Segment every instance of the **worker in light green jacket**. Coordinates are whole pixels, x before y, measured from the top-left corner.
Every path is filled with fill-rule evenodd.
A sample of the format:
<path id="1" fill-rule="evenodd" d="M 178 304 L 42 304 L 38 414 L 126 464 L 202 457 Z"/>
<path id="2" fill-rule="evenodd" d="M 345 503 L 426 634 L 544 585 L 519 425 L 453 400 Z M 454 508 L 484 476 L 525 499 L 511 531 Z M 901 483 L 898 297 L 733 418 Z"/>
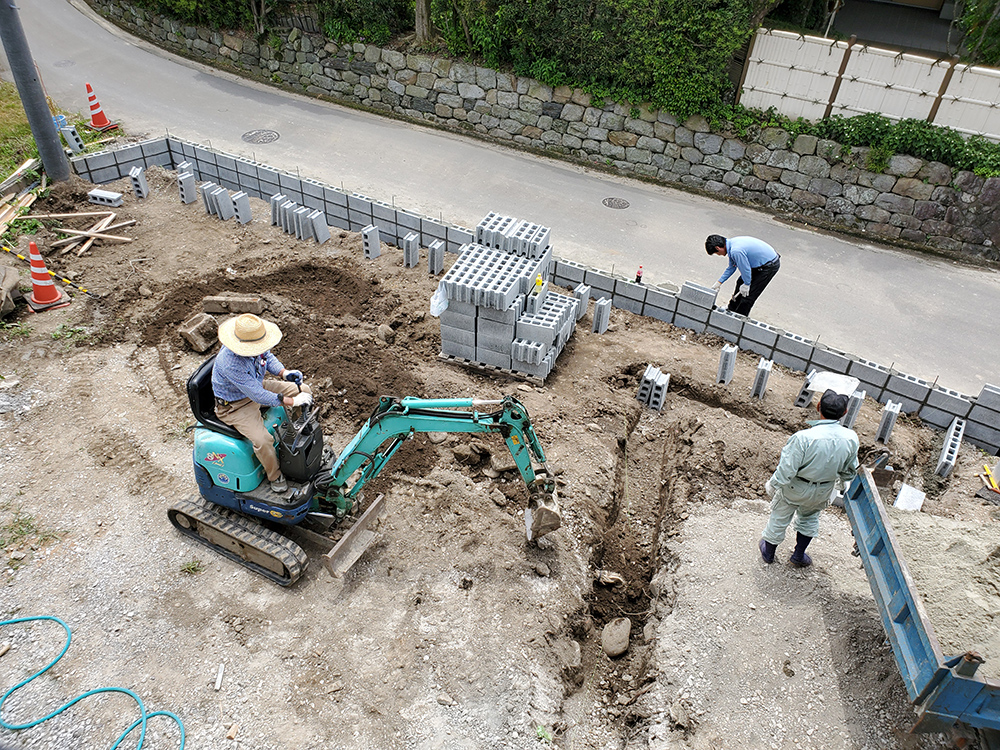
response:
<path id="1" fill-rule="evenodd" d="M 790 559 L 793 564 L 804 568 L 813 562 L 804 550 L 818 533 L 820 512 L 829 504 L 834 490 L 841 488 L 851 481 L 857 473 L 859 440 L 855 432 L 842 426 L 838 421 L 847 412 L 848 398 L 831 390 L 826 390 L 816 406 L 823 419 L 808 422 L 811 426 L 792 435 L 782 449 L 779 465 L 764 487 L 772 500 L 770 517 L 758 546 L 764 563 L 772 564 L 777 546 L 784 540 L 786 530 L 794 515 L 796 519 L 796 545 Z"/>

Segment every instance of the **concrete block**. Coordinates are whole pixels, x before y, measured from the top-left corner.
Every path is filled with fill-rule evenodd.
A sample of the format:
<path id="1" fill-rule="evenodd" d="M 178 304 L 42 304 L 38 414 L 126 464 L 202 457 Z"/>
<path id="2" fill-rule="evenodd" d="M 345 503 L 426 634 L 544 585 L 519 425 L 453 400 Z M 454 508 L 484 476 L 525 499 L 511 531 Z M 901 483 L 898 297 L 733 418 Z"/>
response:
<path id="1" fill-rule="evenodd" d="M 741 336 L 746 318 L 738 315 L 722 308 L 716 308 L 711 310 L 707 325 L 709 332 L 715 333 L 719 331 L 726 332 L 735 335 L 737 339 Z"/>
<path id="2" fill-rule="evenodd" d="M 586 268 L 582 265 L 571 261 L 560 259 L 554 259 L 554 263 L 552 273 L 554 283 L 561 286 L 576 286 L 584 283 L 584 279 Z"/>
<path id="3" fill-rule="evenodd" d="M 448 341 L 475 348 L 477 339 L 475 330 L 471 331 L 460 328 L 453 328 L 442 324 L 440 333 L 442 342 Z"/>
<path id="4" fill-rule="evenodd" d="M 510 349 L 511 359 L 533 365 L 541 364 L 551 348 L 540 342 L 527 341 L 523 339 L 516 339 L 511 342 Z"/>
<path id="5" fill-rule="evenodd" d="M 438 275 L 443 272 L 444 262 L 445 242 L 442 240 L 435 240 L 428 245 L 428 271 L 430 275 Z"/>
<path id="6" fill-rule="evenodd" d="M 678 298 L 676 293 L 668 289 L 662 287 L 652 286 L 647 286 L 646 297 L 643 310 L 643 314 L 658 320 L 664 320 L 663 313 L 670 313 L 672 319 L 672 314 L 676 311 Z"/>
<path id="7" fill-rule="evenodd" d="M 372 213 L 373 221 L 382 228 L 388 224 L 396 225 L 396 210 L 395 206 L 380 201 L 372 202 Z"/>
<path id="8" fill-rule="evenodd" d="M 185 172 L 178 175 L 177 179 L 180 199 L 183 204 L 189 204 L 197 200 L 197 193 L 196 182 L 193 174 L 189 172 Z"/>
<path id="9" fill-rule="evenodd" d="M 756 371 L 754 383 L 751 388 L 751 399 L 755 398 L 761 400 L 765 398 L 768 379 L 772 369 L 773 362 L 761 357 Z"/>
<path id="10" fill-rule="evenodd" d="M 478 308 L 477 313 L 479 317 L 492 321 L 513 326 L 521 316 L 524 311 L 525 296 L 518 296 L 506 310 L 498 310 L 493 308 L 483 307 Z"/>
<path id="11" fill-rule="evenodd" d="M 649 302 L 645 302 L 643 309 L 643 315 L 652 319 L 672 324 L 676 313 L 672 310 L 663 309 L 652 306 Z"/>
<path id="12" fill-rule="evenodd" d="M 314 210 L 308 216 L 312 230 L 312 234 L 318 245 L 322 244 L 329 240 L 331 236 L 324 212 L 320 210 Z"/>
<path id="13" fill-rule="evenodd" d="M 680 290 L 679 297 L 680 300 L 710 310 L 714 307 L 716 299 L 717 293 L 709 287 L 706 287 L 689 281 L 683 283 Z"/>
<path id="14" fill-rule="evenodd" d="M 622 309 L 637 315 L 643 314 L 644 303 L 638 300 L 622 296 L 615 294 L 612 298 L 612 306 L 617 309 Z"/>
<path id="15" fill-rule="evenodd" d="M 404 267 L 409 268 L 415 267 L 419 262 L 419 234 L 415 232 L 409 232 L 403 239 L 403 259 Z"/>
<path id="16" fill-rule="evenodd" d="M 221 295 L 204 297 L 202 301 L 203 311 L 210 314 L 232 314 L 251 313 L 257 315 L 263 314 L 265 304 L 261 297 L 250 295 L 223 294 Z"/>
<path id="17" fill-rule="evenodd" d="M 80 153 L 85 150 L 85 146 L 75 127 L 73 126 L 69 126 L 58 129 L 63 136 L 67 145 L 74 154 Z"/>
<path id="18" fill-rule="evenodd" d="M 507 323 L 490 320 L 484 317 L 477 317 L 476 322 L 475 331 L 478 336 L 483 336 L 505 341 L 504 350 L 509 352 L 510 348 L 510 344 L 515 338 L 516 323 Z"/>
<path id="19" fill-rule="evenodd" d="M 890 438 L 893 429 L 900 412 L 900 404 L 890 400 L 886 402 L 882 412 L 879 426 L 876 433 L 875 441 L 887 444 Z"/>
<path id="20" fill-rule="evenodd" d="M 324 202 L 329 206 L 338 206 L 346 208 L 348 204 L 348 193 L 344 190 L 328 186 L 324 186 L 323 195 Z"/>
<path id="21" fill-rule="evenodd" d="M 597 270 L 588 268 L 585 271 L 583 282 L 592 288 L 592 295 L 594 299 L 611 299 L 613 295 L 615 282 L 614 278 Z"/>
<path id="22" fill-rule="evenodd" d="M 815 377 L 817 373 L 816 369 L 811 369 L 808 373 L 802 385 L 793 405 L 798 408 L 807 408 L 811 406 L 815 389 L 812 384 L 812 381 Z"/>
<path id="23" fill-rule="evenodd" d="M 271 209 L 271 222 L 272 226 L 278 226 L 281 222 L 281 207 L 287 200 L 286 196 L 277 192 L 276 194 L 271 195 L 269 200 Z"/>
<path id="24" fill-rule="evenodd" d="M 656 376 L 660 371 L 658 367 L 648 363 L 643 375 L 640 380 L 640 383 L 636 398 L 641 404 L 648 405 L 653 386 Z"/>
<path id="25" fill-rule="evenodd" d="M 397 208 L 395 220 L 397 225 L 401 228 L 406 228 L 407 230 L 419 232 L 421 227 L 421 218 L 419 215 Z"/>
<path id="26" fill-rule="evenodd" d="M 817 344 L 815 344 L 813 350 L 812 356 L 810 360 L 810 365 L 824 371 L 842 374 L 847 374 L 851 361 L 851 357 L 844 352 Z"/>
<path id="27" fill-rule="evenodd" d="M 669 381 L 670 377 L 669 373 L 658 371 L 654 379 L 648 403 L 649 407 L 657 411 L 661 411 L 665 402 L 665 397 L 669 388 Z"/>
<path id="28" fill-rule="evenodd" d="M 735 369 L 735 365 L 737 357 L 738 347 L 731 345 L 724 345 L 721 350 L 716 382 L 727 385 L 731 382 Z"/>
<path id="29" fill-rule="evenodd" d="M 997 424 L 989 425 L 983 424 L 970 420 L 966 420 L 964 439 L 982 448 L 991 454 L 996 455 L 1000 444 L 1000 429 L 997 429 Z"/>
<path id="30" fill-rule="evenodd" d="M 839 421 L 843 426 L 852 429 L 859 415 L 861 406 L 863 405 L 866 395 L 865 390 L 855 391 L 849 398 L 847 410 L 844 415 Z"/>
<path id="31" fill-rule="evenodd" d="M 885 387 L 886 392 L 895 396 L 900 396 L 922 405 L 925 401 L 931 389 L 933 384 L 910 375 L 892 372 Z M 908 412 L 913 409 L 904 409 Z"/>
<path id="32" fill-rule="evenodd" d="M 122 175 L 118 166 L 112 166 L 107 168 L 91 170 L 90 175 L 91 181 L 97 184 L 102 184 L 119 179 Z"/>
<path id="33" fill-rule="evenodd" d="M 955 417 L 952 422 L 945 436 L 941 453 L 934 473 L 943 477 L 947 477 L 956 464 L 958 454 L 965 428 L 965 420 Z"/>
<path id="34" fill-rule="evenodd" d="M 450 340 L 442 339 L 441 345 L 442 353 L 447 356 L 451 356 L 470 361 L 476 361 L 476 350 L 475 346 L 469 346 Z"/>
<path id="35" fill-rule="evenodd" d="M 593 333 L 603 334 L 607 331 L 610 320 L 610 315 L 611 301 L 608 297 L 607 299 L 599 299 L 595 301 L 594 312 L 592 320 L 593 324 L 592 329 Z"/>
<path id="36" fill-rule="evenodd" d="M 579 283 L 575 288 L 573 293 L 578 302 L 577 313 L 577 321 L 588 311 L 591 288 L 583 283 Z"/>
<path id="37" fill-rule="evenodd" d="M 364 259 L 373 259 L 379 257 L 381 253 L 381 242 L 378 228 L 372 225 L 368 225 L 362 230 Z"/>
<path id="38" fill-rule="evenodd" d="M 762 356 L 769 356 L 776 344 L 779 336 L 782 332 L 778 329 L 765 323 L 750 319 L 746 319 L 741 334 L 739 344 L 741 348 L 758 351 L 750 346 L 748 342 L 753 342 L 768 350 L 768 353 Z"/>
<path id="39" fill-rule="evenodd" d="M 102 151 L 90 155 L 85 158 L 88 170 L 93 171 L 99 169 L 116 166 L 116 161 L 113 153 L 106 151 Z"/>
<path id="40" fill-rule="evenodd" d="M 951 413 L 952 415 L 965 419 L 968 415 L 972 406 L 972 400 L 959 392 L 935 386 L 928 393 L 925 403 L 929 407 Z"/>
<path id="41" fill-rule="evenodd" d="M 689 318 L 677 313 L 674 317 L 672 324 L 677 327 L 688 329 L 696 333 L 703 333 L 706 329 L 706 324 L 703 322 Z"/>
<path id="42" fill-rule="evenodd" d="M 544 380 L 550 374 L 555 362 L 555 352 L 549 351 L 541 362 L 537 364 L 533 364 L 512 359 L 511 369 L 515 371 L 541 378 Z"/>
<path id="43" fill-rule="evenodd" d="M 879 398 L 874 393 L 875 390 L 882 391 L 888 381 L 890 374 L 888 368 L 873 362 L 862 359 L 856 359 L 851 362 L 847 374 L 857 378 L 863 383 L 872 387 L 868 394 L 875 398 Z"/>
<path id="44" fill-rule="evenodd" d="M 121 193 L 99 189 L 94 189 L 88 192 L 88 198 L 89 202 L 99 205 L 105 206 L 118 207 L 123 204 L 123 197 Z"/>
<path id="45" fill-rule="evenodd" d="M 906 414 L 916 414 L 922 406 L 921 403 L 909 398 L 890 393 L 888 390 L 884 390 L 879 400 L 883 399 L 887 402 L 891 400 L 899 405 L 900 412 Z"/>
<path id="46" fill-rule="evenodd" d="M 306 202 L 313 206 L 324 200 L 324 185 L 316 180 L 310 178 L 306 178 L 301 181 L 303 197 L 314 199 Z"/>
<path id="47" fill-rule="evenodd" d="M 774 350 L 771 355 L 771 359 L 777 363 L 792 370 L 800 372 L 805 372 L 809 366 L 808 360 L 797 357 L 780 351 Z"/>
<path id="48" fill-rule="evenodd" d="M 135 162 L 142 162 L 142 154 L 141 147 L 137 144 L 133 144 L 124 147 L 115 149 L 113 153 L 116 163 L 120 165 L 127 165 L 131 166 Z"/>
<path id="49" fill-rule="evenodd" d="M 694 304 L 679 297 L 677 304 L 676 314 L 685 318 L 691 319 L 701 323 L 703 330 L 707 325 L 711 314 L 711 310 Z"/>
<path id="50" fill-rule="evenodd" d="M 775 347 L 776 352 L 781 352 L 792 356 L 806 362 L 810 361 L 813 353 L 814 343 L 802 337 L 795 334 L 785 332 L 778 336 L 776 340 Z"/>
<path id="51" fill-rule="evenodd" d="M 198 313 L 185 320 L 179 327 L 179 334 L 191 347 L 195 351 L 200 353 L 206 351 L 214 345 L 217 340 L 218 325 L 214 317 L 206 313 Z"/>
<path id="52" fill-rule="evenodd" d="M 235 213 L 235 207 L 231 196 L 228 190 L 224 187 L 219 186 L 212 193 L 212 197 L 215 204 L 217 214 L 224 222 L 234 217 Z"/>
<path id="53" fill-rule="evenodd" d="M 931 426 L 941 430 L 947 429 L 951 423 L 956 417 L 952 413 L 929 406 L 925 404 L 919 408 L 918 416 L 921 420 Z"/>
<path id="54" fill-rule="evenodd" d="M 232 196 L 236 219 L 238 223 L 243 224 L 251 223 L 252 215 L 249 197 L 246 192 L 240 191 Z"/>
<path id="55" fill-rule="evenodd" d="M 440 315 L 440 323 L 449 327 L 467 330 L 472 332 L 476 332 L 476 317 L 474 313 L 471 315 L 459 309 L 452 308 L 464 304 L 457 301 L 450 301 L 448 307 Z"/>
<path id="56" fill-rule="evenodd" d="M 447 226 L 439 221 L 425 217 L 421 217 L 420 222 L 420 235 L 424 244 L 428 244 L 435 240 L 440 240 L 444 243 L 447 239 Z"/>
<path id="57" fill-rule="evenodd" d="M 982 388 L 980 393 L 976 399 L 976 405 L 996 412 L 1000 412 L 1000 387 L 990 384 L 985 384 Z"/>
<path id="58" fill-rule="evenodd" d="M 620 279 L 616 279 L 613 294 L 640 302 L 640 303 L 645 301 L 648 288 L 642 284 Z"/>
<path id="59" fill-rule="evenodd" d="M 505 369 L 511 369 L 511 365 L 512 361 L 509 353 L 504 353 L 480 346 L 476 346 L 476 361 L 480 362 L 487 365 L 498 367 Z"/>

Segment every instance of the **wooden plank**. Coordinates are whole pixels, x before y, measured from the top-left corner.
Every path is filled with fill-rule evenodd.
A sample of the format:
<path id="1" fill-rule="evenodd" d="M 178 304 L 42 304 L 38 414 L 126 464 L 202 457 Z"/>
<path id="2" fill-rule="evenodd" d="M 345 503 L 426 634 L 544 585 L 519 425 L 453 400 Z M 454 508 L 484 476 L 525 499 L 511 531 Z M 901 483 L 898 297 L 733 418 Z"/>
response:
<path id="1" fill-rule="evenodd" d="M 80 230 L 65 228 L 52 228 L 55 231 L 80 237 L 89 237 L 97 239 L 117 241 L 118 242 L 131 242 L 132 238 L 116 235 L 106 234 L 101 232 L 97 232 L 89 230 Z M 63 243 L 63 240 L 58 241 Z"/>
<path id="2" fill-rule="evenodd" d="M 110 211 L 102 212 L 102 218 L 97 221 L 90 227 L 90 231 L 100 231 L 106 228 L 108 220 L 113 220 L 115 213 Z M 66 254 L 77 247 L 80 243 L 84 242 L 84 238 L 80 237 L 76 238 L 72 238 L 67 245 L 61 252 L 61 254 Z M 65 244 L 62 240 L 58 242 Z"/>
<path id="3" fill-rule="evenodd" d="M 38 219 L 57 218 L 91 217 L 105 217 L 114 212 L 106 211 L 102 211 L 98 212 L 65 213 L 49 214 L 42 214 L 25 216 L 24 218 Z"/>
<path id="4" fill-rule="evenodd" d="M 110 216 L 105 219 L 98 222 L 99 226 L 96 226 L 93 231 L 102 231 L 112 224 L 117 214 L 111 212 Z M 93 244 L 95 240 L 94 238 L 89 238 L 84 243 L 82 247 L 76 253 L 78 257 L 82 256 Z"/>

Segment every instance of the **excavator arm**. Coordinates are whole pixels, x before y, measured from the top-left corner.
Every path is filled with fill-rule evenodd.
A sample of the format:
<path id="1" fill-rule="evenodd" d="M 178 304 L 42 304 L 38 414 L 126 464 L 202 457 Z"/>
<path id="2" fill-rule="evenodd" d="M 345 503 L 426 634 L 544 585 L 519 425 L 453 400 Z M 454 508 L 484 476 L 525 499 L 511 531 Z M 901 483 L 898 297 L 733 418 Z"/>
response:
<path id="1" fill-rule="evenodd" d="M 561 524 L 554 478 L 546 469 L 544 452 L 536 435 L 525 407 L 513 396 L 495 400 L 465 399 L 431 399 L 382 397 L 375 411 L 334 462 L 327 481 L 328 495 L 337 494 L 348 505 L 369 481 L 377 477 L 404 440 L 416 433 L 436 432 L 459 433 L 497 433 L 502 436 L 528 489 L 529 499 L 525 514 L 527 538 L 531 540 L 558 529 Z"/>

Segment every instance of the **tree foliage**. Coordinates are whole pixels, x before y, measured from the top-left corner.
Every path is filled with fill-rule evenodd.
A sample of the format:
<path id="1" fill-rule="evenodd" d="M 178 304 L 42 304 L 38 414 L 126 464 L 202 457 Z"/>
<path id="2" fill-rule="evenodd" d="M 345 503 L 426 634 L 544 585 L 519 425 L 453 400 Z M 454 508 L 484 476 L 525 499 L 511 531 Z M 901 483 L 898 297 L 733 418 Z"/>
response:
<path id="1" fill-rule="evenodd" d="M 134 6 L 146 8 L 156 13 L 177 19 L 190 25 L 203 26 L 214 29 L 242 29 L 251 30 L 255 29 L 253 0 L 129 0 Z"/>
<path id="2" fill-rule="evenodd" d="M 991 65 L 1000 65 L 1000 0 L 966 0 L 961 20 L 961 25 L 965 33 L 965 45 L 969 61 L 974 64 Z"/>
<path id="3" fill-rule="evenodd" d="M 388 42 L 393 34 L 413 28 L 413 7 L 412 0 L 321 0 L 316 5 L 323 23 L 324 32 L 329 38 L 344 42 L 363 41 L 381 46 Z"/>

